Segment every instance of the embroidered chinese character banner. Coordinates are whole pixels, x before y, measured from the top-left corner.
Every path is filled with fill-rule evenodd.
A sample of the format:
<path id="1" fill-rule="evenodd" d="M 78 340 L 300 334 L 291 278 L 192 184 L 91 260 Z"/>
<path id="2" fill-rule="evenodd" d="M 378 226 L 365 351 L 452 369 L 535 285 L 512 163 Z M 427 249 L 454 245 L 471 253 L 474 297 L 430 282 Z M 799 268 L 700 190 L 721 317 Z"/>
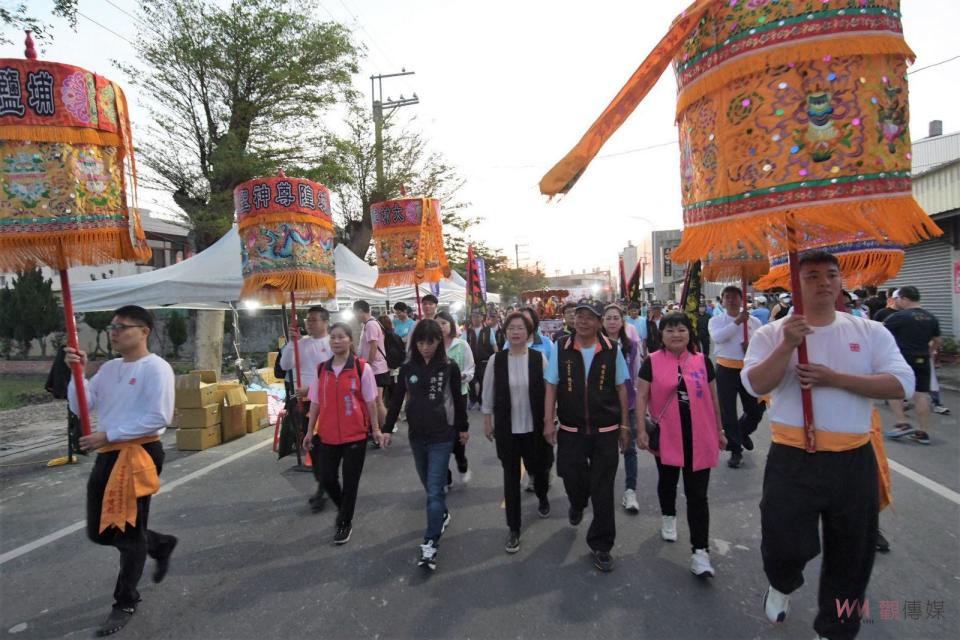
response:
<path id="1" fill-rule="evenodd" d="M 243 279 L 242 298 L 257 298 L 266 302 L 279 303 L 292 291 L 304 299 L 327 299 L 336 296 L 334 253 L 335 238 L 330 205 L 330 192 L 324 185 L 306 179 L 285 177 L 282 173 L 277 177 L 256 178 L 238 185 L 234 191 L 234 201 L 241 241 L 241 258 Z"/>
<path id="2" fill-rule="evenodd" d="M 375 286 L 379 288 L 391 286 L 437 282 L 450 275 L 451 271 L 444 251 L 439 200 L 427 198 L 405 198 L 371 204 L 371 217 L 373 228 L 373 238 L 379 275 Z"/>
<path id="3" fill-rule="evenodd" d="M 131 132 L 124 94 L 118 85 L 102 77 L 75 66 L 35 60 L 0 59 L 0 270 L 19 270 L 43 263 L 59 269 L 80 264 L 149 259 L 150 252 L 135 209 L 128 209 L 126 195 L 127 179 L 131 180 L 135 191 L 135 169 Z"/>

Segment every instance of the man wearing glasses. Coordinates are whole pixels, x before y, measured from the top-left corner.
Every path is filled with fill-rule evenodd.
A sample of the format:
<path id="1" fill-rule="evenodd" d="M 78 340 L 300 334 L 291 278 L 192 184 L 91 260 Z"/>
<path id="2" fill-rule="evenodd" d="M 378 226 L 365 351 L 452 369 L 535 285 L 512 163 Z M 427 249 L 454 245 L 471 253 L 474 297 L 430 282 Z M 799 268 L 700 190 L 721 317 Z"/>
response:
<path id="1" fill-rule="evenodd" d="M 178 538 L 148 530 L 148 519 L 151 495 L 158 491 L 164 453 L 160 438 L 173 417 L 175 388 L 173 371 L 169 364 L 148 350 L 148 339 L 154 328 L 153 314 L 139 306 L 124 306 L 116 311 L 108 330 L 112 348 L 122 357 L 107 361 L 90 380 L 83 380 L 89 405 L 98 415 L 98 430 L 79 439 L 83 451 L 99 451 L 88 482 L 87 501 L 87 535 L 94 543 L 116 547 L 120 552 L 120 570 L 115 588 L 113 609 L 97 632 L 99 636 L 110 635 L 122 629 L 134 615 L 140 596 L 137 587 L 148 555 L 157 561 L 152 580 L 159 583 L 165 576 Z M 66 347 L 66 363 L 87 365 L 87 353 Z M 72 378 L 68 390 L 70 409 L 79 414 L 75 384 Z"/>

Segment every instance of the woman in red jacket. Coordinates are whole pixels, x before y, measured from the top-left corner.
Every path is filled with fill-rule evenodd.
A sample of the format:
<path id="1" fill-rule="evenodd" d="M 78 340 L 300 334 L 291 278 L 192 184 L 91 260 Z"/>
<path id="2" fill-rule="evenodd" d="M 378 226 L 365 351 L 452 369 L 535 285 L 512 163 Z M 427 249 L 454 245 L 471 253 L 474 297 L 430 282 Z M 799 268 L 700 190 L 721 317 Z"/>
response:
<path id="1" fill-rule="evenodd" d="M 338 508 L 334 543 L 340 545 L 349 541 L 352 530 L 352 519 L 366 452 L 366 439 L 371 416 L 376 416 L 377 388 L 372 368 L 362 359 L 354 355 L 352 330 L 345 323 L 337 323 L 330 328 L 330 346 L 334 357 L 319 365 L 317 379 L 309 388 L 310 411 L 308 424 L 313 427 L 303 440 L 304 449 L 313 449 L 313 458 L 320 467 L 324 486 L 328 495 Z M 388 446 L 391 435 L 382 433 L 379 424 L 373 424 L 374 437 L 379 446 Z M 340 469 L 342 462 L 342 486 Z"/>

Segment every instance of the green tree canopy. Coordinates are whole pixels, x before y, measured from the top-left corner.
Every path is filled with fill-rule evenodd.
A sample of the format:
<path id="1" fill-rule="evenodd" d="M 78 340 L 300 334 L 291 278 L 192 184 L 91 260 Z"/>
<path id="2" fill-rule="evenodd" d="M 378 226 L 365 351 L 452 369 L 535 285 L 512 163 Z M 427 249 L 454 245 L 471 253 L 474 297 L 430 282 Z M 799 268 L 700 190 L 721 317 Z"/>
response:
<path id="1" fill-rule="evenodd" d="M 29 10 L 26 2 L 1 2 L 0 7 L 0 44 L 11 44 L 17 42 L 23 42 L 23 32 L 28 30 L 32 32 L 37 43 L 42 47 L 53 40 L 52 27 Z M 58 17 L 66 19 L 72 28 L 76 27 L 77 11 L 77 0 L 54 0 L 52 11 L 52 15 Z"/>
<path id="2" fill-rule="evenodd" d="M 196 233 L 197 248 L 202 250 L 224 234 L 234 219 L 232 191 L 237 184 L 256 176 L 275 172 L 278 167 L 321 165 L 328 141 L 316 124 L 326 109 L 352 94 L 351 75 L 356 72 L 359 50 L 345 26 L 317 20 L 317 3 L 306 0 L 234 0 L 224 7 L 211 0 L 141 0 L 137 45 L 139 65 L 119 65 L 146 96 L 153 125 L 139 154 L 142 163 L 152 171 L 160 187 L 170 191 Z"/>

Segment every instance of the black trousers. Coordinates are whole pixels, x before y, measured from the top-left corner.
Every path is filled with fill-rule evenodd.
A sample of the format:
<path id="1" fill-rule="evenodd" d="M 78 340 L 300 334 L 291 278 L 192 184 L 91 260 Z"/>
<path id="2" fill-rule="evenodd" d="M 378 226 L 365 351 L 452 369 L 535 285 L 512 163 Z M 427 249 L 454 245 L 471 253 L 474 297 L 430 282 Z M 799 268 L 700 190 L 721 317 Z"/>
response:
<path id="1" fill-rule="evenodd" d="M 803 449 L 772 443 L 767 460 L 760 506 L 762 534 L 761 553 L 765 572 L 771 585 L 779 591 L 789 594 L 802 585 L 804 565 L 821 552 L 821 524 L 823 557 L 818 595 L 819 612 L 813 624 L 817 633 L 832 640 L 854 639 L 860 627 L 860 609 L 871 574 L 875 555 L 878 526 L 878 484 L 875 454 L 870 443 L 851 451 L 806 453 Z"/>
<path id="2" fill-rule="evenodd" d="M 148 530 L 148 522 L 151 497 L 145 496 L 137 499 L 137 520 L 135 526 L 127 525 L 122 533 L 117 527 L 110 527 L 101 533 L 99 529 L 104 490 L 119 453 L 115 451 L 97 454 L 87 485 L 87 534 L 90 540 L 101 545 L 116 547 L 120 553 L 120 568 L 114 592 L 115 607 L 134 607 L 141 600 L 137 587 L 143 572 L 147 556 L 154 558 L 165 554 L 175 541 L 175 537 Z M 159 474 L 162 469 L 164 454 L 162 444 L 158 441 L 142 445 L 153 460 Z"/>
<path id="3" fill-rule="evenodd" d="M 513 434 L 497 437 L 497 450 L 503 469 L 504 494 L 507 525 L 510 530 L 519 532 L 521 525 L 521 459 L 528 474 L 533 478 L 536 495 L 541 500 L 547 497 L 550 467 L 552 463 L 552 458 L 548 459 L 542 451 L 547 447 L 542 435 L 531 432 L 524 434 Z"/>
<path id="4" fill-rule="evenodd" d="M 716 370 L 716 379 L 721 421 L 728 442 L 727 449 L 733 452 L 742 452 L 743 435 L 750 435 L 756 431 L 765 410 L 765 405 L 748 393 L 742 382 L 740 375 L 741 370 L 717 365 Z M 737 399 L 738 395 L 743 408 L 743 414 L 738 416 L 737 407 Z"/>
<path id="5" fill-rule="evenodd" d="M 360 441 L 336 445 L 323 444 L 316 434 L 313 439 L 313 449 L 316 453 L 315 462 L 319 457 L 323 474 L 323 486 L 330 498 L 338 508 L 337 525 L 351 524 L 358 494 L 358 490 L 367 448 L 365 439 Z"/>
<path id="6" fill-rule="evenodd" d="M 482 402 L 482 392 L 484 373 L 487 365 L 487 361 L 476 362 L 475 367 L 475 374 L 468 386 L 469 398 L 469 402 L 478 404 Z"/>
<path id="7" fill-rule="evenodd" d="M 658 474 L 657 492 L 662 515 L 667 516 L 676 516 L 676 499 L 678 482 L 682 473 L 687 510 L 687 521 L 690 532 L 692 550 L 701 549 L 708 549 L 709 523 L 708 489 L 710 474 L 709 468 L 694 472 L 691 468 L 662 465 L 660 457 L 655 457 Z"/>
<path id="8" fill-rule="evenodd" d="M 315 447 L 311 452 L 310 458 L 311 460 L 311 471 L 318 485 L 317 493 L 322 496 L 324 492 L 322 466 L 319 456 Z M 310 401 L 303 401 L 303 411 L 301 431 L 301 443 L 302 441 L 302 436 L 306 434 L 310 428 L 309 421 Z M 317 438 L 314 435 L 314 440 Z"/>
<path id="9" fill-rule="evenodd" d="M 560 429 L 558 433 L 557 458 L 557 473 L 562 478 L 571 506 L 576 509 L 585 509 L 589 501 L 593 506 L 593 518 L 587 534 L 587 543 L 592 550 L 609 552 L 613 548 L 616 534 L 614 502 L 614 491 L 615 479 L 620 459 L 617 430 L 589 435 L 570 432 Z"/>

